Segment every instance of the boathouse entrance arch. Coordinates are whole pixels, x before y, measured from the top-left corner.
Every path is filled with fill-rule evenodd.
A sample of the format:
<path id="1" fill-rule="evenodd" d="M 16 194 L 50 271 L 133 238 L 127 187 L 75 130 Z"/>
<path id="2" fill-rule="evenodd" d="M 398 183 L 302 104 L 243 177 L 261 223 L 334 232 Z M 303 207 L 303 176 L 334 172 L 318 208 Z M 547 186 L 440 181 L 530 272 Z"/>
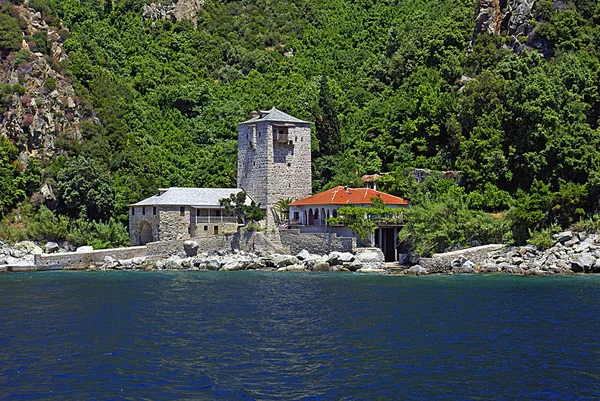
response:
<path id="1" fill-rule="evenodd" d="M 150 223 L 144 220 L 140 223 L 139 234 L 139 241 L 140 245 L 145 245 L 150 242 L 154 241 L 153 229 Z"/>

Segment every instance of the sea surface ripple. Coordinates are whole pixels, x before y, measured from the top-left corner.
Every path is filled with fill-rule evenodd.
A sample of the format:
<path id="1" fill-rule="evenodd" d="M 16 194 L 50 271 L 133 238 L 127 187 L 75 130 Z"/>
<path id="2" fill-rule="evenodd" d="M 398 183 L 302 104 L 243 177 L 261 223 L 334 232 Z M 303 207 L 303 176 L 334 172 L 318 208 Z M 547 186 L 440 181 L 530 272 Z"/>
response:
<path id="1" fill-rule="evenodd" d="M 186 272 L 49 272 L 0 276 L 0 399 L 131 400 L 512 400 L 600 400 L 600 276 L 527 277 L 489 276 L 386 277 L 336 273 Z"/>

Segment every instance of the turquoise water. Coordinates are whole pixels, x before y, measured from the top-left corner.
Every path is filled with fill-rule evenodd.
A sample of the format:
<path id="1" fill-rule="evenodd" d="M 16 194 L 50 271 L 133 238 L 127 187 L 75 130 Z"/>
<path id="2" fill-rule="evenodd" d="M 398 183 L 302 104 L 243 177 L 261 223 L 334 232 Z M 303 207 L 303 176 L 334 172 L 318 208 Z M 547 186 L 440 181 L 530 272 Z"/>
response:
<path id="1" fill-rule="evenodd" d="M 600 276 L 530 277 L 491 276 L 383 277 L 335 273 L 185 272 L 116 272 L 104 273 L 48 272 L 0 275 L 0 399 L 139 400 L 279 399 L 334 400 L 591 400 L 600 398 Z"/>

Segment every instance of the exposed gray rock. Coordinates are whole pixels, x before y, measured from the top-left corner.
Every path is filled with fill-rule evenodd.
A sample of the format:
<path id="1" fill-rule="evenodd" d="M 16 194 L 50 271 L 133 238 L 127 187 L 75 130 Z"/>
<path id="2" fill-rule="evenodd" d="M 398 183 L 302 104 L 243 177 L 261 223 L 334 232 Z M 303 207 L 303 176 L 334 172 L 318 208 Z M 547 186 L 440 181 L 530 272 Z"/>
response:
<path id="1" fill-rule="evenodd" d="M 428 270 L 423 267 L 419 265 L 415 265 L 404 271 L 406 276 L 407 275 L 414 276 L 426 275 L 428 274 Z"/>
<path id="2" fill-rule="evenodd" d="M 81 246 L 76 249 L 76 252 L 81 253 L 86 252 L 90 252 L 94 250 L 92 246 Z"/>
<path id="3" fill-rule="evenodd" d="M 296 255 L 296 257 L 300 260 L 304 260 L 308 259 L 312 257 L 312 254 L 305 249 L 304 248 L 301 252 Z"/>
<path id="4" fill-rule="evenodd" d="M 329 263 L 325 261 L 320 261 L 313 266 L 311 270 L 314 271 L 330 271 L 331 269 Z"/>
<path id="5" fill-rule="evenodd" d="M 575 272 L 587 272 L 591 271 L 596 262 L 594 256 L 588 253 L 585 253 L 572 260 L 572 270 Z"/>
<path id="6" fill-rule="evenodd" d="M 275 254 L 277 255 L 273 255 L 273 262 L 276 267 L 282 267 L 300 263 L 299 262 L 299 259 L 294 256 L 289 255 L 285 255 Z"/>
<path id="7" fill-rule="evenodd" d="M 382 270 L 384 271 L 385 261 L 385 257 L 382 251 L 378 248 L 358 248 L 354 263 L 353 261 L 348 269 L 352 270 L 357 266 L 361 266 L 355 271 L 362 272 L 378 272 Z"/>
<path id="8" fill-rule="evenodd" d="M 466 260 L 461 266 L 452 268 L 453 273 L 463 274 L 468 273 L 475 273 L 476 271 L 476 266 L 472 261 L 468 260 Z"/>
<path id="9" fill-rule="evenodd" d="M 242 269 L 242 265 L 240 262 L 236 261 L 231 261 L 229 262 L 228 262 L 219 269 L 222 271 L 237 271 Z"/>
<path id="10" fill-rule="evenodd" d="M 565 232 L 558 233 L 553 235 L 552 237 L 553 241 L 563 243 L 572 239 L 573 235 L 572 231 L 563 231 Z"/>
<path id="11" fill-rule="evenodd" d="M 44 248 L 46 253 L 54 253 L 58 252 L 60 248 L 58 244 L 55 242 L 50 241 L 48 242 L 47 242 Z"/>
<path id="12" fill-rule="evenodd" d="M 105 267 L 109 269 L 112 269 L 118 266 L 119 264 L 119 262 L 112 257 L 110 256 L 105 256 L 104 261 Z"/>
<path id="13" fill-rule="evenodd" d="M 210 260 L 206 265 L 206 268 L 209 270 L 218 270 L 221 268 L 221 264 L 218 260 L 212 259 L 214 260 Z"/>
<path id="14" fill-rule="evenodd" d="M 196 256 L 198 252 L 199 246 L 198 242 L 190 240 L 186 240 L 188 241 L 184 241 L 183 245 L 184 251 L 187 256 Z"/>

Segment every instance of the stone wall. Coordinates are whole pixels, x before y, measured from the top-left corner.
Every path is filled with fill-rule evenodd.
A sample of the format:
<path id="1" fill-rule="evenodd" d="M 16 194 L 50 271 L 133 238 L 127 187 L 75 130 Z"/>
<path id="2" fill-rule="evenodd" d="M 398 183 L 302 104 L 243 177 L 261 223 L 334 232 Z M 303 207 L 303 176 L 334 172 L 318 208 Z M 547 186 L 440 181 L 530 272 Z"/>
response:
<path id="1" fill-rule="evenodd" d="M 191 237 L 196 238 L 205 237 L 210 238 L 210 237 L 233 234 L 237 232 L 238 224 L 236 223 L 226 223 L 216 222 L 204 223 L 201 222 L 192 224 L 191 229 Z M 215 229 L 216 231 L 219 234 L 215 234 Z"/>
<path id="2" fill-rule="evenodd" d="M 86 252 L 77 252 L 50 254 L 35 255 L 34 264 L 38 270 L 42 270 L 56 268 L 61 266 L 64 268 L 81 268 L 89 266 L 91 264 L 98 265 L 104 263 L 104 257 L 109 256 L 115 259 L 128 259 L 136 257 L 142 257 L 146 256 L 147 252 L 146 246 L 140 246 L 136 247 L 97 250 Z"/>
<path id="3" fill-rule="evenodd" d="M 310 141 L 310 124 L 289 125 L 288 130 L 288 141 L 284 143 L 274 143 L 273 138 L 273 123 L 265 121 L 252 124 L 240 124 L 238 131 L 238 177 L 237 186 L 241 188 L 256 202 L 267 208 L 266 227 L 271 228 L 275 226 L 275 222 L 271 209 L 278 201 L 284 198 L 290 198 L 301 199 L 311 195 L 312 187 L 312 179 Z"/>
<path id="4" fill-rule="evenodd" d="M 418 264 L 427 269 L 430 273 L 450 271 L 451 269 L 451 261 L 463 257 L 471 261 L 476 265 L 482 264 L 488 257 L 491 252 L 501 249 L 505 245 L 497 244 L 492 244 L 445 253 L 435 254 L 430 258 L 421 258 L 418 262 Z"/>
<path id="5" fill-rule="evenodd" d="M 287 198 L 302 199 L 311 195 L 312 191 L 312 180 L 310 138 L 310 124 L 292 126 L 288 128 L 288 143 L 273 143 L 273 153 L 272 162 L 269 167 L 268 188 L 268 206 L 272 207 L 281 199 Z M 272 139 L 272 126 L 270 135 Z"/>
<path id="6" fill-rule="evenodd" d="M 159 241 L 159 218 L 158 209 L 155 215 L 153 206 L 147 206 L 145 207 L 130 207 L 129 214 L 129 235 L 131 244 L 136 245 L 142 245 L 141 236 L 141 230 L 147 223 L 152 229 L 152 241 Z M 131 214 L 134 209 L 135 213 Z"/>
<path id="7" fill-rule="evenodd" d="M 296 254 L 305 249 L 314 254 L 327 254 L 332 251 L 347 252 L 354 252 L 356 248 L 356 239 L 351 237 L 339 237 L 333 233 L 302 233 L 298 230 L 280 230 L 280 236 L 282 245 L 288 248 L 292 254 Z"/>
<path id="8" fill-rule="evenodd" d="M 191 237 L 190 233 L 191 209 L 190 207 L 184 207 L 184 212 L 181 216 L 180 207 L 178 206 L 161 206 L 159 209 L 159 240 L 166 241 L 177 239 L 187 239 Z"/>

